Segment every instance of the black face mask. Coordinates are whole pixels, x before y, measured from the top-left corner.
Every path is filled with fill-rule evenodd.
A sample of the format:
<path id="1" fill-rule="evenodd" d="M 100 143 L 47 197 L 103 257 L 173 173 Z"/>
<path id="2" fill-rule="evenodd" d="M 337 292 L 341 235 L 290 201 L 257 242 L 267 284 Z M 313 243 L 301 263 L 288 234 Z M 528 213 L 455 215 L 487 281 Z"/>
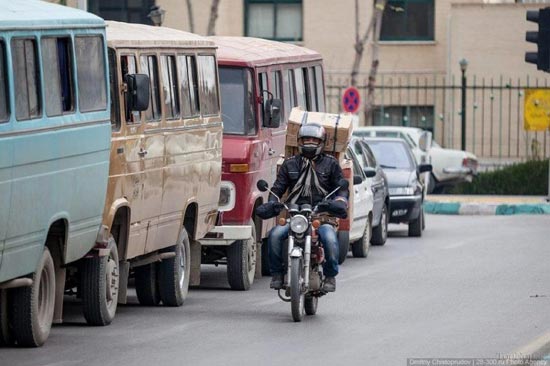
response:
<path id="1" fill-rule="evenodd" d="M 298 148 L 300 148 L 300 152 L 303 157 L 310 159 L 312 159 L 318 155 L 320 151 L 320 146 L 316 144 L 305 144 L 307 145 L 302 145 Z"/>

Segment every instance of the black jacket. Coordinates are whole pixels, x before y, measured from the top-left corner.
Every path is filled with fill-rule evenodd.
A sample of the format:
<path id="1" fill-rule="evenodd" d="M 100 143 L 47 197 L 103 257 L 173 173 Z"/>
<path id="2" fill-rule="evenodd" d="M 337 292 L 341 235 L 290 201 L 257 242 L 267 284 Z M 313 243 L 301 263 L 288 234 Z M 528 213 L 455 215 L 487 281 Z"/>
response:
<path id="1" fill-rule="evenodd" d="M 337 160 L 332 156 L 323 153 L 317 157 L 312 162 L 320 184 L 327 192 L 327 194 L 331 192 L 338 187 L 338 183 L 343 177 L 342 170 Z M 303 157 L 299 154 L 285 160 L 281 167 L 271 190 L 280 198 L 286 191 L 291 192 L 301 174 L 302 161 Z M 313 196 L 313 202 L 309 202 L 309 198 L 306 200 L 298 200 L 297 203 L 300 204 L 308 203 L 315 205 L 325 197 L 321 193 L 314 189 Z M 329 198 L 342 197 L 348 199 L 349 195 L 348 189 L 341 189 Z M 270 195 L 269 201 L 278 201 L 273 195 Z"/>

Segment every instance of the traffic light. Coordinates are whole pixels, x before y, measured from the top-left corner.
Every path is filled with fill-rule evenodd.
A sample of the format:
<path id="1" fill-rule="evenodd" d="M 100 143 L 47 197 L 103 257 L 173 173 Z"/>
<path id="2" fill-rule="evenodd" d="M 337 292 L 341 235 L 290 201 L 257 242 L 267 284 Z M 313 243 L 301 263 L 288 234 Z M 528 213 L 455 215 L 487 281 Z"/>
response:
<path id="1" fill-rule="evenodd" d="M 526 32 L 526 41 L 537 44 L 537 52 L 525 52 L 525 61 L 528 63 L 536 64 L 538 70 L 542 70 L 550 73 L 550 7 L 537 10 L 528 10 L 526 16 L 527 20 L 538 24 L 538 31 L 530 31 Z"/>

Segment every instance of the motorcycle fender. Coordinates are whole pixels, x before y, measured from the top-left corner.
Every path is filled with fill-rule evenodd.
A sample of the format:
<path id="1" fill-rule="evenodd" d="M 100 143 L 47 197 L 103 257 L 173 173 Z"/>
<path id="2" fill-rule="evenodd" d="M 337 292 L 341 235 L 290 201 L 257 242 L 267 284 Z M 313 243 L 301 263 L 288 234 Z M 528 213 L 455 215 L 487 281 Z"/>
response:
<path id="1" fill-rule="evenodd" d="M 293 258 L 302 257 L 302 248 L 298 247 L 294 247 L 291 251 L 290 253 L 290 257 Z"/>

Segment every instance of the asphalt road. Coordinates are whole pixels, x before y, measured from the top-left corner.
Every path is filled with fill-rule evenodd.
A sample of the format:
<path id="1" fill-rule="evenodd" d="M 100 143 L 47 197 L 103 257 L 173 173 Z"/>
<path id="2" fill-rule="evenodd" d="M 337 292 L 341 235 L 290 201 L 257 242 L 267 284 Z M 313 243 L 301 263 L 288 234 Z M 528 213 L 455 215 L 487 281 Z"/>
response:
<path id="1" fill-rule="evenodd" d="M 233 365 L 406 365 L 406 359 L 414 357 L 496 357 L 525 349 L 550 331 L 550 218 L 546 216 L 428 216 L 424 237 L 411 239 L 406 236 L 406 226 L 390 226 L 390 238 L 384 247 L 372 247 L 367 259 L 348 258 L 338 277 L 337 292 L 321 298 L 317 316 L 308 317 L 301 323 L 292 323 L 289 304 L 279 301 L 274 291 L 268 289 L 269 278 L 258 279 L 249 292 L 231 292 L 225 281 L 225 268 L 204 267 L 202 287 L 193 290 L 182 308 L 140 307 L 135 296 L 130 297 L 131 304 L 119 308 L 115 322 L 109 327 L 87 327 L 80 313 L 78 303 L 66 305 L 65 324 L 54 327 L 46 345 L 39 349 L 0 348 L 0 366 L 71 365 L 102 366 Z"/>

